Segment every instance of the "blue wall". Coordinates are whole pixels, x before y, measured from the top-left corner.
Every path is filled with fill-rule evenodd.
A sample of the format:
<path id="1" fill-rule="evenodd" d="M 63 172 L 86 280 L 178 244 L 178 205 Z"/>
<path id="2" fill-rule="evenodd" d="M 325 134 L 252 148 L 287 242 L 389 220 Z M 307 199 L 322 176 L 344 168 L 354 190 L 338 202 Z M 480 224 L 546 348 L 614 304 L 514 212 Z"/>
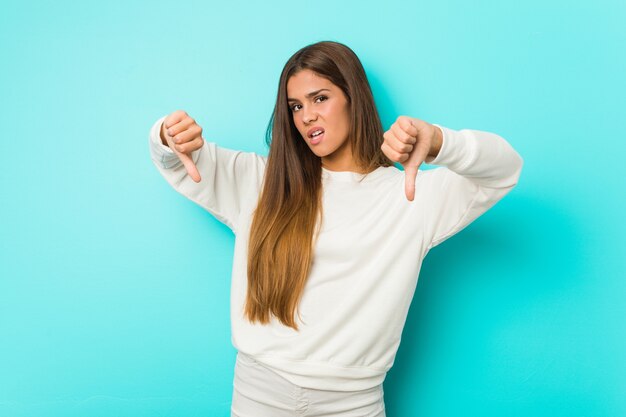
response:
<path id="1" fill-rule="evenodd" d="M 337 40 L 350 46 L 361 58 L 373 88 L 386 130 L 401 113 L 456 129 L 469 128 L 496 132 L 508 140 L 524 158 L 524 171 L 516 189 L 467 229 L 431 251 L 424 264 L 396 361 L 384 384 L 388 416 L 626 416 L 626 305 L 624 156 L 625 146 L 626 3 L 622 1 L 529 1 L 323 2 L 125 2 L 4 2 L 0 16 L 0 120 L 2 144 L 0 246 L 0 415 L 9 417 L 94 416 L 229 416 L 235 351 L 230 342 L 229 297 L 233 236 L 229 229 L 168 186 L 152 164 L 148 151 L 148 130 L 156 118 L 184 108 L 204 127 L 204 138 L 222 146 L 268 154 L 263 141 L 283 63 L 300 47 L 321 40 Z"/>

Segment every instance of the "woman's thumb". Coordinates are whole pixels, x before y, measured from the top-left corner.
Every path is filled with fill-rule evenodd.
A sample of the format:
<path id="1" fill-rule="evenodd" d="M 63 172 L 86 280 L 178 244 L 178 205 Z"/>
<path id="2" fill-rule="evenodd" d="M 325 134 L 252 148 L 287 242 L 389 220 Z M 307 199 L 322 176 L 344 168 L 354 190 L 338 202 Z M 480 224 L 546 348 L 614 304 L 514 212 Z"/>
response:
<path id="1" fill-rule="evenodd" d="M 180 159 L 184 165 L 188 173 L 193 180 L 197 183 L 201 181 L 201 178 L 198 169 L 189 155 L 183 153 L 177 152 Z"/>
<path id="2" fill-rule="evenodd" d="M 190 156 L 177 150 L 176 145 L 173 141 L 173 139 L 162 126 L 161 136 L 165 138 L 169 148 L 176 154 L 184 165 L 187 172 L 190 176 L 195 182 L 200 182 L 201 178 L 198 170 Z"/>
<path id="3" fill-rule="evenodd" d="M 418 171 L 418 166 L 404 166 L 405 180 L 405 192 L 406 196 L 409 201 L 413 201 L 415 192 L 415 181 Z"/>

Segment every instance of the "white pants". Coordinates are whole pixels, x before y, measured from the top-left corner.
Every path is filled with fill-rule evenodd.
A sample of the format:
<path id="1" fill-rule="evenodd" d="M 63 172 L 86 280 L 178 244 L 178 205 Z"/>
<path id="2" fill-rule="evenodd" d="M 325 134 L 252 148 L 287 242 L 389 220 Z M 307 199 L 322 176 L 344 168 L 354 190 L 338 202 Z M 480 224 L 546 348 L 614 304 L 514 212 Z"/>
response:
<path id="1" fill-rule="evenodd" d="M 258 362 L 251 356 L 238 352 L 235 367 L 231 413 L 231 417 L 294 417 L 298 416 L 315 417 L 385 417 L 384 393 L 382 384 L 366 390 L 358 391 L 339 391 L 321 390 L 301 387 L 290 382 L 267 367 Z"/>

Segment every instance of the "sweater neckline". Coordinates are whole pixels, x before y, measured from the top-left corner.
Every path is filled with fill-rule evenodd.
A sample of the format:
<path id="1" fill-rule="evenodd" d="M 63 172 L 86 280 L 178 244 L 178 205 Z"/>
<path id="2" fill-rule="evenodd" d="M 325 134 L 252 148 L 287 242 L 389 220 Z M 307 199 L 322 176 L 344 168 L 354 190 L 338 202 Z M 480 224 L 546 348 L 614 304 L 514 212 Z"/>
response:
<path id="1" fill-rule="evenodd" d="M 329 170 L 322 166 L 322 179 L 329 179 L 333 181 L 350 182 L 356 183 L 359 182 L 366 182 L 374 179 L 379 177 L 384 174 L 387 167 L 381 166 L 371 172 L 367 174 L 361 174 L 356 172 L 350 171 L 335 171 Z"/>

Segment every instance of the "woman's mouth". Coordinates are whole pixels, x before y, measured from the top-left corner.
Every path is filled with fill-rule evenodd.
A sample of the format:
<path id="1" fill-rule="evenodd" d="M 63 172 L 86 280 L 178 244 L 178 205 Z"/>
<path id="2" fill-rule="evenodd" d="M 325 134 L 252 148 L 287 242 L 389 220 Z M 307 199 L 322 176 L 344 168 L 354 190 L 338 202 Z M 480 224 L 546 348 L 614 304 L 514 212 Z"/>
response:
<path id="1" fill-rule="evenodd" d="M 326 132 L 322 132 L 322 133 L 315 135 L 309 138 L 310 139 L 310 143 L 313 145 L 320 143 L 325 133 Z"/>

